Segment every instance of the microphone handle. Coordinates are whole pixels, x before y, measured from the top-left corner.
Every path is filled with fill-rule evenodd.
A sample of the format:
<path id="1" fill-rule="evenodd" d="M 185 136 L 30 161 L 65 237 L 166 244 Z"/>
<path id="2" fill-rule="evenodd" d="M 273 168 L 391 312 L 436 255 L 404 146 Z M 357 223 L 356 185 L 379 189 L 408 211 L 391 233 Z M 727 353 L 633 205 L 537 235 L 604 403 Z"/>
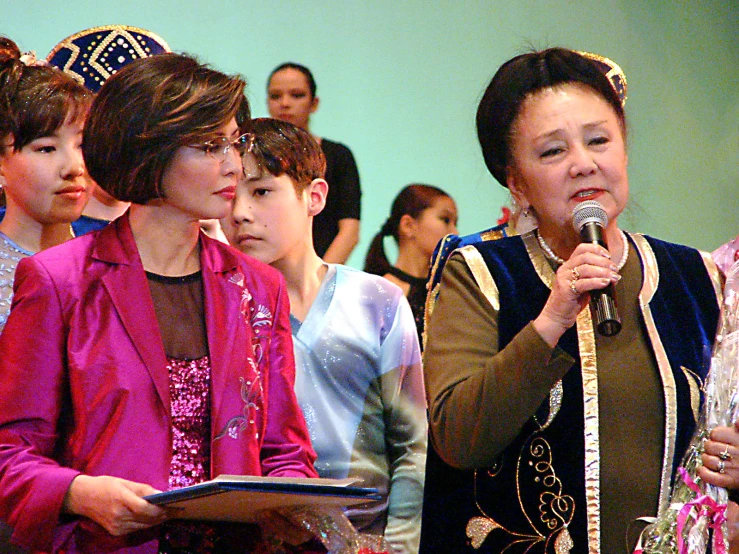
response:
<path id="1" fill-rule="evenodd" d="M 597 244 L 607 249 L 607 245 L 603 237 L 602 228 L 594 223 L 590 222 L 585 224 L 584 224 L 580 231 L 581 241 L 587 243 Z"/>
<path id="2" fill-rule="evenodd" d="M 606 288 L 599 290 L 594 290 L 590 292 L 591 298 L 590 304 L 593 315 L 596 328 L 601 335 L 606 336 L 613 336 L 619 333 L 622 327 L 613 294 L 616 293 L 610 283 Z"/>
<path id="3" fill-rule="evenodd" d="M 615 300 L 615 291 L 612 284 L 602 289 L 590 291 L 591 300 L 590 305 L 594 320 L 595 326 L 599 333 L 604 336 L 614 336 L 620 332 L 622 325 L 618 313 Z M 580 229 L 580 235 L 583 242 L 598 244 L 607 249 L 607 245 L 604 240 L 602 231 L 599 225 L 592 223 L 587 223 Z"/>

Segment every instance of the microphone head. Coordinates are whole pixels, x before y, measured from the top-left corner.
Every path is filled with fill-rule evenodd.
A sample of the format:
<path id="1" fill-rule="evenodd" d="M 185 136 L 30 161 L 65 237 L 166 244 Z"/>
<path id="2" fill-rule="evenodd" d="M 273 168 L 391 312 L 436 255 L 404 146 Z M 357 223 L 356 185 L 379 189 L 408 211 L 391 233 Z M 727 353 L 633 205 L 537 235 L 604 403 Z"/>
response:
<path id="1" fill-rule="evenodd" d="M 580 232 L 584 225 L 591 222 L 596 224 L 603 228 L 607 227 L 608 221 L 608 217 L 606 212 L 602 205 L 598 202 L 593 200 L 587 200 L 578 204 L 573 211 L 572 217 L 574 229 Z"/>

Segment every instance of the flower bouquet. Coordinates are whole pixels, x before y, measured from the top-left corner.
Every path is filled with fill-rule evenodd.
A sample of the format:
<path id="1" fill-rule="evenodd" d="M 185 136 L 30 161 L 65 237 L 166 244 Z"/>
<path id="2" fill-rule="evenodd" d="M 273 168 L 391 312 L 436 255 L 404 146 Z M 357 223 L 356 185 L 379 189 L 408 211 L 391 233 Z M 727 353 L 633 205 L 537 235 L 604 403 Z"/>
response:
<path id="1" fill-rule="evenodd" d="M 711 430 L 718 426 L 732 426 L 739 416 L 739 261 L 728 270 L 717 338 L 704 388 L 705 395 L 703 409 L 693 438 L 675 478 L 669 505 L 660 513 L 659 517 L 644 530 L 634 554 L 704 554 L 708 552 L 723 554 L 728 551 L 726 520 L 725 513 L 729 496 L 726 489 L 704 483 L 697 475 L 705 440 L 709 437 Z"/>

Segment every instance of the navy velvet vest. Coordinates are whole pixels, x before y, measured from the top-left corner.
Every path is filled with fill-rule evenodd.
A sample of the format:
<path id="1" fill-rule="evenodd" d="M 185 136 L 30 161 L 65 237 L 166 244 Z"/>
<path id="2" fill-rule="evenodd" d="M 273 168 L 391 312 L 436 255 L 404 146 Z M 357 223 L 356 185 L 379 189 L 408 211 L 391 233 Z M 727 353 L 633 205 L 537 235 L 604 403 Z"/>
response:
<path id="1" fill-rule="evenodd" d="M 558 345 L 575 359 L 575 364 L 562 380 L 563 398 L 561 408 L 546 426 L 551 403 L 546 399 L 515 439 L 498 457 L 493 467 L 462 472 L 445 464 L 429 444 L 421 542 L 421 554 L 457 552 L 500 553 L 507 547 L 506 554 L 555 552 L 555 542 L 565 522 L 574 545 L 572 552 L 588 552 L 584 457 L 583 390 L 577 332 L 574 327 L 564 334 Z M 713 286 L 700 253 L 693 249 L 647 238 L 659 268 L 659 284 L 650 304 L 656 329 L 667 354 L 676 389 L 677 435 L 671 473 L 675 471 L 689 443 L 695 424 L 691 407 L 691 389 L 681 365 L 704 377 L 718 321 L 718 306 Z M 499 290 L 499 346 L 501 350 L 526 325 L 539 314 L 551 291 L 535 271 L 521 236 L 475 244 Z M 465 530 L 472 518 L 479 518 L 474 525 L 488 525 L 491 519 L 508 531 L 491 528 L 479 548 L 473 548 Z M 641 260 L 644 273 L 650 271 Z"/>

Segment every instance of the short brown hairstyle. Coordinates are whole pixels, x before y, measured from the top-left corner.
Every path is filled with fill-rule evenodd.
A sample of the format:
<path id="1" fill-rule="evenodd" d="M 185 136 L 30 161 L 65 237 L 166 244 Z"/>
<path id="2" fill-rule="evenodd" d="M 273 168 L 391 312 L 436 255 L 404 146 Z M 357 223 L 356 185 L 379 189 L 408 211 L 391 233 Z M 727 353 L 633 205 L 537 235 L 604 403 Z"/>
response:
<path id="1" fill-rule="evenodd" d="M 287 175 L 293 180 L 298 196 L 315 179 L 324 177 L 326 168 L 326 161 L 321 147 L 309 132 L 290 123 L 270 118 L 258 118 L 249 122 L 246 129 L 254 135 L 254 142 L 251 150 L 261 171 L 267 171 L 274 176 Z"/>
<path id="2" fill-rule="evenodd" d="M 179 147 L 212 139 L 217 130 L 234 118 L 239 126 L 243 127 L 250 117 L 248 103 L 244 95 L 245 81 L 239 76 L 229 76 L 200 63 L 194 58 L 186 55 L 166 53 L 136 60 L 126 66 L 105 82 L 94 100 L 84 133 L 83 155 L 90 175 L 104 190 L 119 200 L 142 204 L 163 196 L 161 185 L 164 172 Z"/>

